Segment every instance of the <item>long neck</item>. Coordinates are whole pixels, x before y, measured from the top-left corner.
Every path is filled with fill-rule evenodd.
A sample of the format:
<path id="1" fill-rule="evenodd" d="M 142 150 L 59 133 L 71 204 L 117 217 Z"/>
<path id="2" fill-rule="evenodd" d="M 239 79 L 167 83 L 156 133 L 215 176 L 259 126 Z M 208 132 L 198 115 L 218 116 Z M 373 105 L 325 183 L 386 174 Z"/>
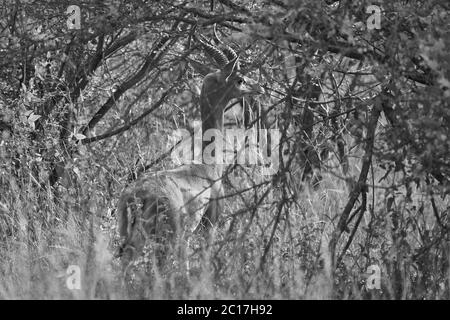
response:
<path id="1" fill-rule="evenodd" d="M 220 99 L 223 97 L 217 97 L 217 94 L 209 94 L 202 92 L 200 99 L 200 106 L 201 110 L 202 126 L 203 132 L 209 129 L 214 129 L 223 130 L 223 111 L 228 103 L 227 99 Z"/>
<path id="2" fill-rule="evenodd" d="M 225 92 L 218 92 L 206 93 L 203 87 L 200 98 L 200 103 L 202 123 L 202 132 L 204 135 L 206 131 L 210 129 L 217 129 L 223 133 L 223 111 L 227 104 L 229 99 L 225 98 L 226 96 Z M 202 146 L 202 155 L 206 146 L 212 142 L 203 141 Z M 222 171 L 222 165 L 216 165 L 214 166 Z"/>

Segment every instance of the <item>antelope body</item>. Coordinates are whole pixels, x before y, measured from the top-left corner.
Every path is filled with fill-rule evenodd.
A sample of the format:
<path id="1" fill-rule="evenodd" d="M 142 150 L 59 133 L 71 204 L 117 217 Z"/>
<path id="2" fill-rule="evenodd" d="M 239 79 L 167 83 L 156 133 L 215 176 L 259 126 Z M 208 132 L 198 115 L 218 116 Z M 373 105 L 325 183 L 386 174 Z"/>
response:
<path id="1" fill-rule="evenodd" d="M 176 235 L 184 235 L 194 232 L 202 226 L 207 230 L 215 223 L 222 209 L 224 191 L 222 183 L 223 164 L 202 164 L 194 164 L 182 165 L 175 169 L 149 173 L 125 190 L 119 200 L 117 209 L 118 225 L 118 231 L 123 241 L 119 249 L 118 255 L 129 261 L 141 253 L 147 238 L 151 236 L 161 240 L 172 239 Z M 217 129 L 223 132 L 223 111 L 231 99 L 243 97 L 244 95 L 261 93 L 262 89 L 257 83 L 239 74 L 238 69 L 238 57 L 228 52 L 229 61 L 226 54 L 214 46 L 202 42 L 206 52 L 214 58 L 221 68 L 217 71 L 208 73 L 204 78 L 200 98 L 200 107 L 202 123 L 202 131 L 205 132 L 209 129 Z M 208 144 L 204 141 L 203 148 Z"/>

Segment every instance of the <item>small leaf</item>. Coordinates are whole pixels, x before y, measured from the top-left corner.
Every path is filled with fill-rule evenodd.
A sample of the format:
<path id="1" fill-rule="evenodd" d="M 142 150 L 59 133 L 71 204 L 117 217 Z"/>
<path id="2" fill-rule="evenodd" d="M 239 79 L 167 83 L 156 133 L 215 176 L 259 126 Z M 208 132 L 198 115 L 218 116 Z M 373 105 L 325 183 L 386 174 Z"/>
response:
<path id="1" fill-rule="evenodd" d="M 73 172 L 77 175 L 78 179 L 81 179 L 81 174 L 79 168 L 74 166 L 73 168 Z"/>
<path id="2" fill-rule="evenodd" d="M 27 119 L 28 124 L 30 125 L 33 130 L 35 130 L 35 121 L 36 121 L 42 116 L 38 115 L 37 115 L 33 113 L 31 113 Z"/>
<path id="3" fill-rule="evenodd" d="M 42 117 L 40 115 L 32 114 L 31 114 L 28 119 L 29 122 L 33 122 L 33 123 L 39 119 L 40 118 Z"/>
<path id="4" fill-rule="evenodd" d="M 74 137 L 78 140 L 82 140 L 86 138 L 86 136 L 82 134 L 78 133 L 77 133 L 73 135 L 75 136 Z"/>

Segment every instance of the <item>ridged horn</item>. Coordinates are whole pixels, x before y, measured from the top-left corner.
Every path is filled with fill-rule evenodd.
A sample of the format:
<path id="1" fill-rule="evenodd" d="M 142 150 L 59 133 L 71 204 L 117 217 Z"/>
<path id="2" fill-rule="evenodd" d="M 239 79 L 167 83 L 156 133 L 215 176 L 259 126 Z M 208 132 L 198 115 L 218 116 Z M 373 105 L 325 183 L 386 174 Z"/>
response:
<path id="1" fill-rule="evenodd" d="M 199 42 L 203 45 L 205 52 L 209 54 L 216 61 L 220 67 L 223 67 L 229 62 L 226 55 L 220 50 L 216 47 L 199 38 L 198 37 Z"/>
<path id="2" fill-rule="evenodd" d="M 221 48 L 223 52 L 224 52 L 227 57 L 229 61 L 231 61 L 237 58 L 238 56 L 236 52 L 230 47 L 226 46 L 222 47 L 224 48 Z"/>
<path id="3" fill-rule="evenodd" d="M 237 58 L 238 56 L 236 52 L 229 46 L 225 45 L 220 39 L 217 34 L 216 25 L 217 24 L 214 24 L 213 31 L 215 42 L 217 46 L 221 45 L 220 46 L 221 51 L 225 54 L 228 60 L 231 61 Z"/>

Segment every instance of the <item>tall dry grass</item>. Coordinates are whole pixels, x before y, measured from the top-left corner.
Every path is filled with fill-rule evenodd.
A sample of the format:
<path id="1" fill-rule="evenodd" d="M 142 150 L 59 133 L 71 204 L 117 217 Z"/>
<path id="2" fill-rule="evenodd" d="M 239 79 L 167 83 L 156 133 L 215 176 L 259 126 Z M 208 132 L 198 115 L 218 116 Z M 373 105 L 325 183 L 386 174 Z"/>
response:
<path id="1" fill-rule="evenodd" d="M 225 200 L 225 210 L 208 246 L 202 235 L 193 235 L 188 249 L 183 241 L 170 253 L 163 269 L 157 268 L 151 243 L 147 246 L 146 253 L 125 269 L 113 255 L 118 243 L 114 207 L 121 187 L 114 172 L 88 158 L 78 165 L 86 170 L 77 170 L 76 183 L 68 183 L 52 191 L 35 177 L 33 169 L 23 168 L 14 172 L 3 171 L 1 178 L 0 211 L 0 298 L 7 299 L 332 299 L 391 299 L 448 298 L 449 269 L 445 262 L 445 240 L 432 257 L 428 252 L 423 258 L 424 264 L 420 265 L 412 259 L 412 255 L 425 245 L 417 238 L 418 230 L 407 224 L 402 232 L 394 230 L 393 216 L 401 215 L 406 222 L 409 214 L 412 220 L 420 212 L 417 223 L 422 230 L 433 232 L 436 222 L 422 189 L 415 187 L 409 199 L 397 194 L 395 208 L 387 209 L 387 187 L 396 182 L 394 177 L 390 177 L 368 193 L 369 207 L 353 240 L 336 271 L 332 270 L 328 241 L 336 223 L 336 218 L 345 206 L 351 185 L 351 179 L 344 179 L 335 174 L 323 174 L 323 179 L 316 189 L 302 182 L 299 173 L 293 170 L 289 179 L 281 183 L 264 185 L 244 193 L 238 191 L 260 184 L 265 178 L 251 170 L 245 174 L 240 168 L 229 175 L 226 186 L 228 193 L 235 195 Z M 382 273 L 381 290 L 367 290 L 365 285 L 367 265 L 380 265 Z M 66 272 L 70 266 L 80 267 L 81 289 L 71 289 L 67 282 L 74 277 Z M 355 158 L 350 161 L 350 171 L 346 177 L 358 176 L 359 159 Z M 446 210 L 448 200 L 435 198 L 438 210 Z M 338 248 L 339 254 L 349 236 L 346 232 Z M 383 171 L 378 172 L 374 164 L 374 181 L 378 180 Z"/>

